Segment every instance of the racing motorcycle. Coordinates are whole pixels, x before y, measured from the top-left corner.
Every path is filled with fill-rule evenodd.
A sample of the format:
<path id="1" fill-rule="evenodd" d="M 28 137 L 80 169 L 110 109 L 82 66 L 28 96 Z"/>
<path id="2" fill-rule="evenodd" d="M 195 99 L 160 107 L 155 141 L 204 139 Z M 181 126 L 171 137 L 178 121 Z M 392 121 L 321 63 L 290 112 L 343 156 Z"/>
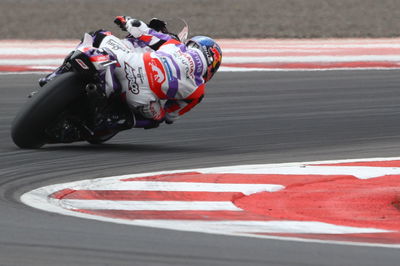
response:
<path id="1" fill-rule="evenodd" d="M 87 53 L 92 46 L 92 37 L 86 33 L 83 40 L 65 60 L 61 67 L 62 73 L 51 80 L 38 90 L 30 94 L 29 98 L 15 118 L 12 124 L 11 135 L 14 142 L 19 148 L 32 149 L 39 148 L 46 144 L 67 143 L 86 141 L 92 144 L 100 144 L 110 139 L 121 131 L 132 128 L 134 115 L 118 93 L 108 98 L 103 95 L 100 89 L 102 81 L 99 73 L 107 67 L 118 64 L 118 60 L 109 56 Z M 164 22 L 151 20 L 149 26 L 160 31 L 167 31 Z M 183 21 L 185 25 L 179 34 L 172 34 L 184 42 L 188 34 L 188 25 Z"/>

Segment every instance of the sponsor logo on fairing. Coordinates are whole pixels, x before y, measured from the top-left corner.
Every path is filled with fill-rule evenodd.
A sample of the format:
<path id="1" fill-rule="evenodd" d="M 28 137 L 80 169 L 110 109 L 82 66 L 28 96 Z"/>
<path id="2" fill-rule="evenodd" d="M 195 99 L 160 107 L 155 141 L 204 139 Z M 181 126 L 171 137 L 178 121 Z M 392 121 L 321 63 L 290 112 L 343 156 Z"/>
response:
<path id="1" fill-rule="evenodd" d="M 111 39 L 106 42 L 106 45 L 111 46 L 109 47 L 113 50 L 120 50 L 124 52 L 129 52 L 129 50 L 125 48 L 124 48 L 122 44 L 120 44 L 114 40 L 112 39 Z"/>
<path id="2" fill-rule="evenodd" d="M 90 68 L 80 59 L 75 59 L 76 62 L 84 69 L 88 70 Z"/>
<path id="3" fill-rule="evenodd" d="M 125 62 L 125 69 L 126 77 L 128 81 L 128 88 L 133 94 L 137 94 L 140 92 L 139 87 L 137 83 L 137 78 L 135 74 L 135 69 Z"/>

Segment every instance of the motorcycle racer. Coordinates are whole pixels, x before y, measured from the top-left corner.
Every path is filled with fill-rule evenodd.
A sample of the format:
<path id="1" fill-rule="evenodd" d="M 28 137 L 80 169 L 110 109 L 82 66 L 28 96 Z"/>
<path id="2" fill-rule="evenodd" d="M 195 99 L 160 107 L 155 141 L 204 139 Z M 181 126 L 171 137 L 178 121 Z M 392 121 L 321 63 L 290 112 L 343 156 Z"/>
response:
<path id="1" fill-rule="evenodd" d="M 171 124 L 182 115 L 189 111 L 201 101 L 205 92 L 205 85 L 217 71 L 221 63 L 222 57 L 222 51 L 214 40 L 205 36 L 196 36 L 188 40 L 184 45 L 177 36 L 168 32 L 163 21 L 154 18 L 148 25 L 139 20 L 124 16 L 117 16 L 114 22 L 123 30 L 129 33 L 128 37 L 122 40 L 113 35 L 109 31 L 100 30 L 92 34 L 92 48 L 89 52 L 100 57 L 106 55 L 116 60 L 117 64 L 108 66 L 101 74 L 104 85 L 102 89 L 107 97 L 117 94 L 122 96 L 132 112 L 132 121 L 129 126 L 139 128 L 153 128 L 164 122 Z"/>
<path id="2" fill-rule="evenodd" d="M 185 46 L 177 37 L 168 33 L 165 26 L 160 21 L 161 31 L 154 30 L 142 21 L 128 17 L 116 17 L 115 23 L 131 35 L 121 42 L 130 49 L 127 51 L 114 44 L 121 40 L 111 35 L 104 37 L 100 47 L 106 47 L 115 53 L 121 66 L 115 69 L 115 75 L 120 82 L 122 92 L 126 97 L 126 102 L 131 108 L 144 117 L 135 116 L 134 127 L 157 127 L 162 120 L 170 124 L 197 105 L 203 98 L 205 90 L 205 83 L 209 81 L 216 72 L 221 64 L 222 52 L 217 43 L 209 37 L 197 36 L 190 39 Z M 115 83 L 109 82 L 105 84 L 114 86 Z"/>
<path id="3" fill-rule="evenodd" d="M 62 65 L 52 73 L 39 80 L 39 84 L 42 88 L 31 93 L 28 100 L 12 122 L 11 136 L 15 144 L 20 148 L 37 149 L 46 144 L 69 143 L 84 141 L 94 144 L 100 144 L 109 140 L 121 131 L 133 128 L 154 128 L 164 121 L 170 124 L 197 105 L 204 97 L 205 85 L 217 71 L 221 63 L 222 55 L 220 47 L 210 37 L 196 36 L 185 42 L 188 31 L 187 25 L 177 36 L 168 32 L 163 22 L 158 20 L 158 26 L 152 23 L 152 27 L 139 20 L 126 17 L 117 17 L 115 22 L 124 30 L 129 31 L 129 36 L 121 40 L 110 32 L 102 30 L 91 33 L 85 33 L 81 41 L 65 59 Z"/>

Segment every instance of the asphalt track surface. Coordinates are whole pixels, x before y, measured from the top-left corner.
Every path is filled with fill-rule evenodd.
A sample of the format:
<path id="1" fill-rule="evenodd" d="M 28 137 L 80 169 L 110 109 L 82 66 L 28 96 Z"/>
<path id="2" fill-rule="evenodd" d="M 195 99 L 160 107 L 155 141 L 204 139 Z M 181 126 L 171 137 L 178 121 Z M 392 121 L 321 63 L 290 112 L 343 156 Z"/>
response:
<path id="1" fill-rule="evenodd" d="M 22 106 L 39 75 L 0 75 L 0 254 L 0 265 L 223 265 L 397 265 L 400 257 L 398 249 L 369 247 L 346 246 L 237 237 L 173 231 L 108 223 L 43 212 L 23 205 L 18 199 L 24 192 L 46 185 L 90 178 L 155 171 L 246 164 L 399 156 L 400 140 L 400 95 L 399 90 L 400 70 L 374 71 L 285 72 L 220 73 L 209 85 L 207 95 L 203 103 L 172 126 L 164 126 L 155 130 L 133 130 L 122 133 L 106 144 L 95 146 L 84 143 L 48 146 L 38 150 L 21 150 L 15 147 L 10 138 L 10 124 L 18 109 Z"/>

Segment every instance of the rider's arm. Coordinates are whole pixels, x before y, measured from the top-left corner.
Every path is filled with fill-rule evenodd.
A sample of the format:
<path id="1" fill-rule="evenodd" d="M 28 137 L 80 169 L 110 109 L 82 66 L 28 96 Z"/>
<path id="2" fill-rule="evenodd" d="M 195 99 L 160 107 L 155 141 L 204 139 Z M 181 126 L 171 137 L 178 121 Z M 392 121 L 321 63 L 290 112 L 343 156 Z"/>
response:
<path id="1" fill-rule="evenodd" d="M 160 32 L 148 27 L 144 22 L 139 20 L 130 18 L 122 17 L 118 17 L 115 21 L 121 28 L 129 32 L 131 36 L 138 39 L 142 41 L 149 46 L 155 46 L 160 47 L 160 42 L 164 43 L 174 38 L 171 35 Z"/>
<path id="2" fill-rule="evenodd" d="M 164 106 L 164 109 L 166 113 L 165 117 L 167 124 L 168 122 L 172 122 L 174 121 L 189 111 L 196 106 L 196 105 L 200 103 L 204 96 L 204 92 L 205 86 L 204 84 L 200 86 L 190 95 L 190 96 L 185 99 L 180 100 L 172 99 L 167 101 Z"/>

